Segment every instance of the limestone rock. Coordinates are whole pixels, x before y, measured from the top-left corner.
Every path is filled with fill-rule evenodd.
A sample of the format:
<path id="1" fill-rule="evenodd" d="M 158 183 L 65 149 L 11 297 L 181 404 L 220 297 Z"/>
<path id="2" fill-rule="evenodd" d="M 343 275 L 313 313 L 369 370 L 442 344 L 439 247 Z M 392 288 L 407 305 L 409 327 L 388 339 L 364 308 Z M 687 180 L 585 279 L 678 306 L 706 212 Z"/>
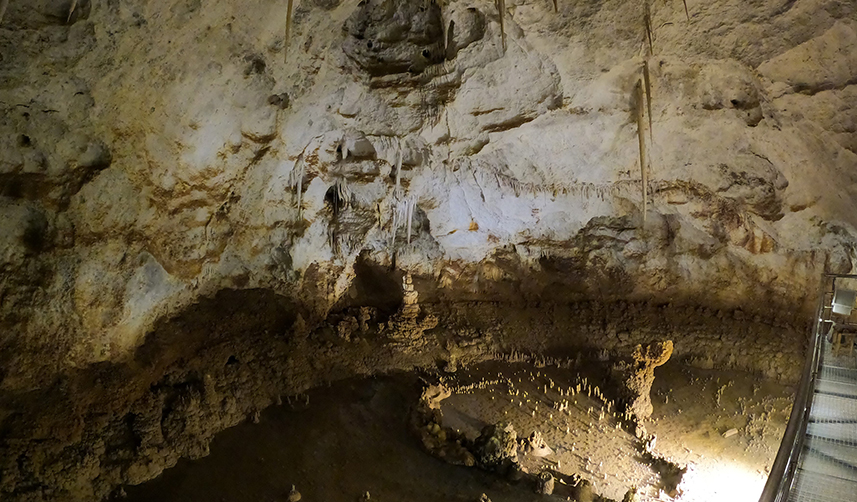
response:
<path id="1" fill-rule="evenodd" d="M 438 319 L 432 315 L 420 316 L 420 308 L 418 302 L 418 293 L 414 288 L 410 274 L 405 274 L 402 279 L 403 303 L 399 310 L 387 323 L 389 336 L 395 341 L 415 346 L 421 345 L 425 342 L 422 338 L 424 332 L 437 327 Z"/>
<path id="2" fill-rule="evenodd" d="M 525 467 L 521 465 L 519 461 L 512 461 L 506 473 L 507 479 L 512 482 L 518 482 L 525 478 L 528 472 Z"/>
<path id="3" fill-rule="evenodd" d="M 442 61 L 444 57 L 444 46 L 442 22 L 440 9 L 437 3 L 423 4 L 393 0 L 368 0 L 362 2 L 346 22 L 344 29 L 348 35 L 343 46 L 343 51 L 364 70 L 374 76 L 408 72 L 420 72 L 428 66 Z"/>
<path id="4" fill-rule="evenodd" d="M 477 462 L 486 469 L 493 470 L 504 470 L 517 459 L 517 434 L 511 424 L 505 423 L 494 424 L 484 427 L 474 444 L 474 452 Z"/>
<path id="5" fill-rule="evenodd" d="M 429 385 L 424 389 L 420 399 L 421 403 L 431 410 L 439 410 L 441 401 L 451 396 L 451 391 L 441 383 L 437 385 Z"/>
<path id="6" fill-rule="evenodd" d="M 857 46 L 857 23 L 853 19 L 848 21 L 838 21 L 825 33 L 801 44 L 759 66 L 759 72 L 773 80 L 788 83 L 795 91 L 814 93 L 827 89 L 843 88 L 854 79 L 857 66 L 857 56 L 854 51 Z"/>
<path id="7" fill-rule="evenodd" d="M 422 408 L 424 412 L 433 412 L 417 415 L 423 419 L 419 422 L 424 422 L 427 416 L 432 416 L 427 424 L 417 429 L 422 445 L 428 453 L 450 464 L 470 467 L 476 465 L 476 459 L 473 453 L 463 445 L 464 438 L 450 428 L 441 426 L 438 422 L 442 422 L 439 410 L 430 410 L 426 408 Z"/>
<path id="8" fill-rule="evenodd" d="M 621 363 L 614 366 L 614 378 L 618 380 L 624 398 L 628 404 L 628 410 L 639 419 L 649 418 L 653 410 L 650 393 L 654 378 L 654 369 L 666 363 L 672 354 L 674 347 L 672 341 L 668 340 L 663 342 L 657 342 L 646 345 L 637 345 L 631 357 L 631 361 L 627 363 Z"/>
<path id="9" fill-rule="evenodd" d="M 460 51 L 475 42 L 482 39 L 485 35 L 487 21 L 485 15 L 477 7 L 453 5 L 452 12 L 448 14 L 446 57 L 451 60 L 455 58 Z"/>
<path id="10" fill-rule="evenodd" d="M 523 451 L 525 454 L 536 457 L 544 457 L 553 453 L 553 451 L 547 444 L 539 431 L 534 431 L 525 441 Z"/>
<path id="11" fill-rule="evenodd" d="M 583 328 L 573 343 L 618 352 L 652 339 L 636 322 L 671 333 L 677 357 L 794 380 L 800 366 L 803 323 L 814 311 L 814 291 L 821 271 L 853 272 L 857 250 L 857 111 L 855 2 L 818 0 L 733 2 L 692 5 L 689 24 L 676 4 L 654 9 L 657 44 L 648 62 L 652 92 L 650 165 L 645 224 L 632 91 L 642 75 L 639 21 L 617 2 L 558 3 L 507 4 L 505 52 L 501 49 L 499 19 L 493 2 L 421 2 L 390 0 L 297 2 L 289 43 L 284 42 L 282 2 L 104 2 L 80 1 L 69 19 L 68 2 L 11 0 L 0 24 L 0 417 L 14 444 L 0 446 L 0 498 L 28 500 L 50 492 L 58 499 L 97 500 L 123 484 L 149 480 L 182 457 L 203 455 L 212 435 L 270 404 L 276 395 L 293 395 L 328 377 L 368 373 L 401 365 L 431 365 L 426 332 L 438 325 L 440 312 L 495 303 L 505 310 L 551 301 L 551 315 L 580 318 L 580 326 L 623 324 L 616 338 Z M 634 362 L 627 369 L 630 402 L 645 416 L 651 375 Z M 599 306 L 631 301 L 632 307 L 603 310 L 582 303 L 597 299 Z M 479 347 L 488 352 L 504 344 L 488 335 Z M 409 272 L 419 288 L 398 283 Z M 53 453 L 86 452 L 71 460 Z M 533 347 L 549 329 L 540 325 Z"/>
<path id="12" fill-rule="evenodd" d="M 555 482 L 553 475 L 546 471 L 539 474 L 536 481 L 536 493 L 546 495 L 552 495 L 553 493 Z"/>
<path id="13" fill-rule="evenodd" d="M 595 498 L 593 493 L 592 484 L 587 480 L 583 479 L 578 482 L 575 491 L 575 500 L 578 502 L 592 502 Z"/>

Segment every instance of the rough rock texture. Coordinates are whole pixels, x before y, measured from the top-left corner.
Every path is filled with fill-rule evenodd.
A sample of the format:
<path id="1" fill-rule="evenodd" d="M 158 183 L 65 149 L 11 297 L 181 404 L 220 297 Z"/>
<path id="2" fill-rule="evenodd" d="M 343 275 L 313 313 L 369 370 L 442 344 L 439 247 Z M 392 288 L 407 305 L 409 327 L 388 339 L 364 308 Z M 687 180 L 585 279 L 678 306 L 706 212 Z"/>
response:
<path id="1" fill-rule="evenodd" d="M 617 0 L 548 2 L 506 1 L 504 53 L 494 1 L 482 0 L 443 2 L 310 0 L 296 3 L 290 43 L 284 41 L 286 2 L 171 0 L 80 0 L 70 17 L 70 0 L 11 0 L 0 24 L 0 442 L 0 499 L 47 500 L 100 498 L 117 484 L 147 480 L 181 457 L 204 455 L 211 435 L 285 394 L 350 374 L 433 364 L 432 355 L 476 357 L 471 353 L 575 346 L 615 350 L 668 337 L 676 340 L 675 356 L 704 365 L 737 367 L 789 380 L 799 366 L 804 321 L 811 310 L 820 271 L 852 271 L 857 217 L 857 4 L 848 0 L 719 0 L 690 6 L 689 22 L 679 2 L 652 2 L 653 54 L 647 61 L 651 80 L 648 211 L 644 221 L 633 91 L 643 70 L 643 3 Z M 443 333 L 391 340 L 379 330 L 402 305 L 405 272 L 422 302 L 436 305 Z M 356 362 L 354 346 L 371 337 L 377 356 Z M 426 355 L 413 350 L 427 337 Z"/>
<path id="2" fill-rule="evenodd" d="M 402 305 L 399 310 L 387 323 L 388 332 L 393 341 L 406 344 L 411 349 L 417 348 L 425 343 L 424 332 L 437 326 L 438 320 L 435 316 L 430 314 L 420 318 L 420 308 L 418 304 L 418 294 L 413 285 L 410 274 L 404 274 L 402 283 L 403 295 Z"/>
<path id="3" fill-rule="evenodd" d="M 380 76 L 410 72 L 419 73 L 431 65 L 443 62 L 445 56 L 444 47 L 444 32 L 441 10 L 436 3 L 424 4 L 417 2 L 403 2 L 395 0 L 368 0 L 352 13 L 346 21 L 344 27 L 346 34 L 342 47 L 345 54 L 356 62 L 361 69 L 373 76 Z"/>
<path id="4" fill-rule="evenodd" d="M 540 494 L 549 495 L 553 494 L 555 483 L 554 477 L 548 472 L 543 472 L 537 477 L 536 493 Z"/>
<path id="5" fill-rule="evenodd" d="M 581 480 L 577 487 L 577 491 L 575 499 L 579 502 L 591 502 L 595 499 L 591 483 L 587 480 Z"/>
<path id="6" fill-rule="evenodd" d="M 486 469 L 504 472 L 517 458 L 517 434 L 511 423 L 500 423 L 485 426 L 475 441 L 473 447 L 474 454 L 479 465 Z"/>
<path id="7" fill-rule="evenodd" d="M 443 417 L 440 407 L 441 401 L 451 395 L 451 391 L 442 384 L 428 385 L 424 390 L 418 403 L 411 412 L 410 420 L 411 428 L 416 434 L 426 451 L 450 464 L 472 467 L 476 464 L 476 457 L 466 448 L 467 438 L 463 435 L 449 427 L 443 427 Z"/>
<path id="8" fill-rule="evenodd" d="M 631 357 L 631 362 L 623 363 L 614 368 L 614 376 L 618 381 L 620 392 L 624 393 L 623 398 L 628 402 L 628 411 L 639 420 L 647 418 L 652 414 L 653 408 L 650 393 L 655 376 L 654 372 L 655 368 L 666 363 L 673 354 L 674 346 L 671 340 L 653 343 L 646 346 L 637 345 Z"/>

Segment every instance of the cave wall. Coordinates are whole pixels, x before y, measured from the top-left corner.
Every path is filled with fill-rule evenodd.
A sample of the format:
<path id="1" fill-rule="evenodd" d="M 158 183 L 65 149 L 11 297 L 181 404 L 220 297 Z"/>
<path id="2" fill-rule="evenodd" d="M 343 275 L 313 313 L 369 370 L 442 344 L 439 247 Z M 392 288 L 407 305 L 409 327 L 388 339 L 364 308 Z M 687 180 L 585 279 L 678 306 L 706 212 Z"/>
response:
<path id="1" fill-rule="evenodd" d="M 337 349 L 336 325 L 347 310 L 371 305 L 383 317 L 399 308 L 402 273 L 412 273 L 422 303 L 433 305 L 451 331 L 523 338 L 520 343 L 474 344 L 487 352 L 569 346 L 616 349 L 666 336 L 676 339 L 677 355 L 697 364 L 733 367 L 791 380 L 822 271 L 850 272 L 855 261 L 857 154 L 857 7 L 851 0 L 725 0 L 683 3 L 652 2 L 648 43 L 645 2 L 572 0 L 505 2 L 504 35 L 494 2 L 478 0 L 446 3 L 394 0 L 296 2 L 288 42 L 285 38 L 287 1 L 79 0 L 70 15 L 71 0 L 10 0 L 0 23 L 0 426 L 20 442 L 13 462 L 0 471 L 3 491 L 34 499 L 73 478 L 63 493 L 106 493 L 115 483 L 145 480 L 180 456 L 203 450 L 209 436 L 284 393 L 300 391 L 318 378 L 283 371 L 273 359 L 244 384 L 218 368 L 214 407 L 223 407 L 224 390 L 256 382 L 241 406 L 186 432 L 194 447 L 137 448 L 100 479 L 101 459 L 72 474 L 37 451 L 38 438 L 57 433 L 56 453 L 93 448 L 117 427 L 117 444 L 130 440 L 123 421 L 134 405 L 167 417 L 171 405 L 135 404 L 159 394 L 148 385 L 190 388 L 234 346 L 267 340 L 285 345 L 272 354 Z M 479 328 L 478 306 L 501 311 L 510 307 L 562 319 L 569 331 L 529 330 L 529 324 L 510 322 Z M 403 356 L 382 343 L 393 363 L 336 360 L 337 376 L 431 363 L 436 354 Z M 36 432 L 22 425 L 43 400 L 70 414 Z M 648 167 L 646 212 L 643 205 L 637 114 L 643 108 Z M 649 76 L 651 114 L 637 94 L 645 64 Z M 161 455 L 154 468 L 128 475 L 128 464 Z M 219 334 L 209 310 L 237 320 Z M 288 346 L 295 334 L 321 337 L 317 344 Z M 85 434 L 95 408 L 108 410 Z M 108 389 L 99 397 L 80 399 L 95 387 Z"/>
<path id="2" fill-rule="evenodd" d="M 506 49 L 502 48 L 499 17 L 492 1 L 456 2 L 442 6 L 390 0 L 349 4 L 319 0 L 296 5 L 288 45 L 284 40 L 286 2 L 80 1 L 69 17 L 70 1 L 11 1 L 0 26 L 0 142 L 0 226 L 2 388 L 24 390 L 44 384 L 60 371 L 124 358 L 143 342 L 153 323 L 223 289 L 266 288 L 292 299 L 320 319 L 335 305 L 358 303 L 355 264 L 410 272 L 424 281 L 424 301 L 491 300 L 513 302 L 536 299 L 660 301 L 753 311 L 810 312 L 820 271 L 850 272 L 853 262 L 855 134 L 855 5 L 847 0 L 720 1 L 689 6 L 689 21 L 680 2 L 651 5 L 651 136 L 649 140 L 648 209 L 644 224 L 634 91 L 648 47 L 642 1 L 557 2 L 508 2 L 504 18 Z"/>

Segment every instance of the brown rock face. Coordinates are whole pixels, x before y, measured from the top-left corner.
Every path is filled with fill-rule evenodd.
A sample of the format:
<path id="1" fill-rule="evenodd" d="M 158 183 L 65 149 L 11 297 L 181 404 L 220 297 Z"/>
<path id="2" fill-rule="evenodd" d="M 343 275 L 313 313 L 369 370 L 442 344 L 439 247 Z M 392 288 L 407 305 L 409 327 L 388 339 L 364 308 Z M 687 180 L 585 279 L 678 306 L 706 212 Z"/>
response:
<path id="1" fill-rule="evenodd" d="M 676 2 L 651 2 L 656 44 L 648 65 L 651 88 L 649 183 L 643 186 L 631 94 L 641 76 L 641 2 L 549 2 L 510 2 L 503 30 L 493 2 L 390 0 L 296 2 L 290 40 L 284 41 L 285 2 L 172 0 L 80 1 L 69 16 L 70 0 L 0 0 L 7 8 L 0 18 L 0 500 L 100 500 L 117 485 L 150 479 L 180 458 L 204 455 L 211 436 L 284 397 L 328 381 L 395 369 L 432 366 L 440 359 L 474 360 L 502 350 L 589 349 L 630 352 L 639 342 L 674 339 L 676 359 L 707 367 L 728 367 L 793 381 L 800 367 L 802 324 L 811 314 L 820 271 L 854 271 L 857 251 L 857 1 L 837 0 L 693 2 L 689 18 Z M 635 414 L 646 416 L 654 367 L 668 349 L 661 343 L 643 350 L 621 371 Z"/>
<path id="2" fill-rule="evenodd" d="M 347 33 L 343 46 L 344 53 L 357 63 L 359 67 L 371 75 L 376 76 L 408 72 L 418 72 L 430 65 L 443 62 L 444 49 L 441 11 L 437 3 L 423 5 L 415 2 L 403 2 L 392 0 L 370 0 L 360 3 L 346 22 L 343 30 Z"/>
<path id="3" fill-rule="evenodd" d="M 403 279 L 402 287 L 403 291 L 403 302 L 398 312 L 387 323 L 390 337 L 396 342 L 416 346 L 424 345 L 424 340 L 421 339 L 425 331 L 435 328 L 438 324 L 438 318 L 430 314 L 420 317 L 420 308 L 418 302 L 418 294 L 413 285 L 411 274 L 406 274 Z"/>
<path id="4" fill-rule="evenodd" d="M 500 471 L 506 469 L 517 460 L 517 434 L 512 424 L 508 423 L 499 423 L 485 426 L 474 443 L 474 448 L 476 459 L 480 465 L 487 469 Z"/>
<path id="5" fill-rule="evenodd" d="M 614 368 L 620 377 L 620 387 L 624 393 L 628 404 L 629 411 L 639 419 L 647 418 L 652 415 L 653 408 L 650 396 L 650 392 L 654 379 L 654 369 L 666 363 L 669 359 L 673 352 L 674 346 L 671 340 L 660 342 L 655 342 L 645 346 L 637 344 L 630 363 L 622 363 Z"/>

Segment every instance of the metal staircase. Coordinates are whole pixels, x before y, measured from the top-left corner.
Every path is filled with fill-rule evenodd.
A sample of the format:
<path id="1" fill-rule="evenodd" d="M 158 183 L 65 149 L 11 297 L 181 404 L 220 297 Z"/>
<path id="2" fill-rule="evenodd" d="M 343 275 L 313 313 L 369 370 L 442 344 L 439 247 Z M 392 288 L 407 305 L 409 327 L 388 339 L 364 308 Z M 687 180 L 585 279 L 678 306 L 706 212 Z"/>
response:
<path id="1" fill-rule="evenodd" d="M 822 279 L 823 283 L 816 320 L 810 342 L 803 374 L 786 431 L 760 502 L 801 502 L 808 501 L 831 502 L 857 501 L 857 358 L 850 347 L 841 343 L 841 329 L 852 329 L 847 322 L 835 323 L 834 299 L 843 281 L 857 279 L 856 275 L 840 275 L 826 274 Z"/>

